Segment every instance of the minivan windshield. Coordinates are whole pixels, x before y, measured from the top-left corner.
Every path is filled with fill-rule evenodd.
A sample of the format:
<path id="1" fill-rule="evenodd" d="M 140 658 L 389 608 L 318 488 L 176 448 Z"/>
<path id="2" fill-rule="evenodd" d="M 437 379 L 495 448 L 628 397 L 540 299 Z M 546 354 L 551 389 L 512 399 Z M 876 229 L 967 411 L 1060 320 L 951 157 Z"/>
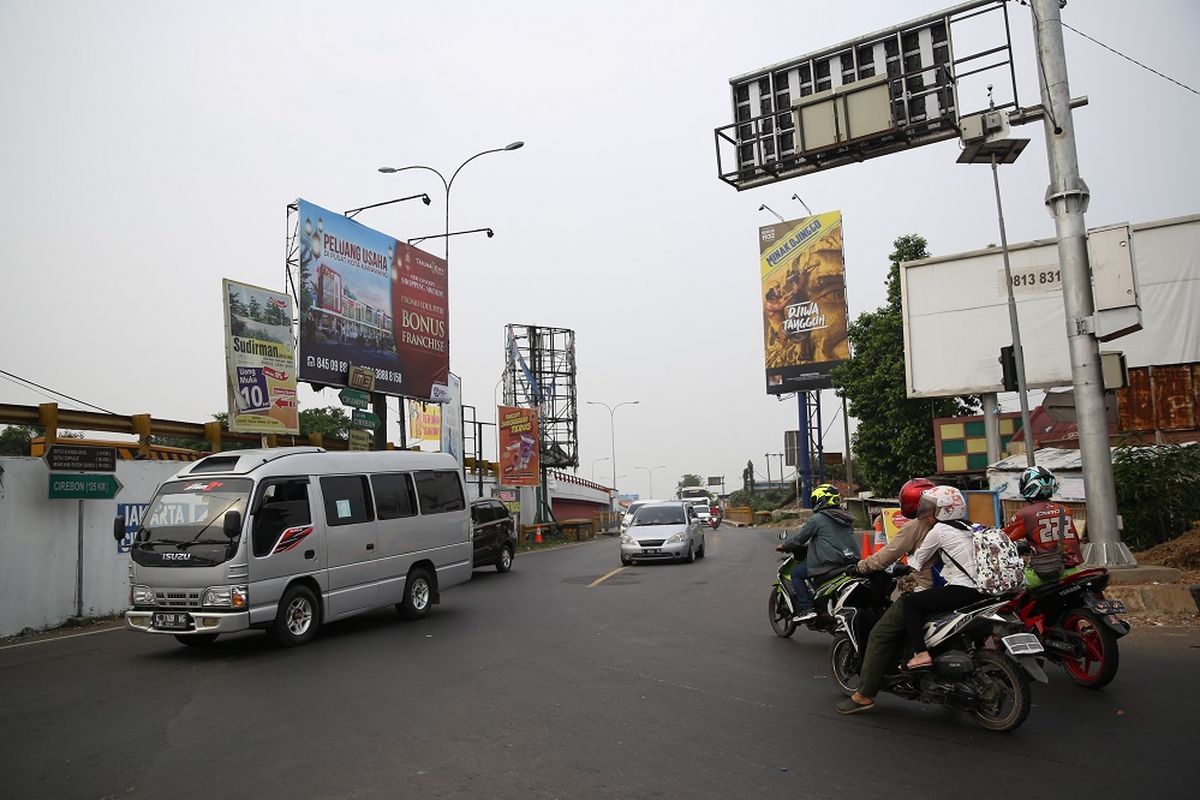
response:
<path id="1" fill-rule="evenodd" d="M 682 524 L 686 523 L 684 509 L 680 506 L 647 506 L 638 511 L 634 520 L 634 526 L 677 524 Z"/>
<path id="2" fill-rule="evenodd" d="M 243 478 L 174 481 L 163 484 L 143 516 L 130 555 L 136 563 L 148 566 L 213 566 L 227 560 L 236 553 L 238 538 L 228 539 L 222 530 L 225 512 L 237 511 L 245 518 L 252 481 Z"/>

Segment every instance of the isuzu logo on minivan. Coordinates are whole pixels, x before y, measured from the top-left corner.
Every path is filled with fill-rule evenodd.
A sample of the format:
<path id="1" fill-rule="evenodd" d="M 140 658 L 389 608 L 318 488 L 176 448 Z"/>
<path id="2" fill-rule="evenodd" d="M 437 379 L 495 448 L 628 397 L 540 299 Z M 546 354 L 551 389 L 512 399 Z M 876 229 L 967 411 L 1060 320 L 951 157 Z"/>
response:
<path id="1" fill-rule="evenodd" d="M 162 560 L 187 560 L 191 558 L 191 554 L 184 552 L 178 552 L 174 553 L 165 553 L 161 554 Z"/>

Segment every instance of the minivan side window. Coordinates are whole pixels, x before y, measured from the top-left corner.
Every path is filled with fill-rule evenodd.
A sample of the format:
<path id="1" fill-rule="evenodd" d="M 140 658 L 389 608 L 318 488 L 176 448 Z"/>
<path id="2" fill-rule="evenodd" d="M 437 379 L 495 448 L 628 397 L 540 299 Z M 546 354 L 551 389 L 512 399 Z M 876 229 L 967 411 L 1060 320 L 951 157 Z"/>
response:
<path id="1" fill-rule="evenodd" d="M 416 515 L 416 497 L 411 477 L 406 474 L 377 474 L 371 476 L 371 483 L 374 494 L 378 519 L 385 520 Z"/>
<path id="2" fill-rule="evenodd" d="M 325 509 L 326 521 L 329 526 L 338 526 L 372 521 L 374 517 L 370 502 L 366 475 L 324 477 L 320 479 Z"/>
<path id="3" fill-rule="evenodd" d="M 422 514 L 434 514 L 462 510 L 466 507 L 461 485 L 457 471 L 421 471 L 414 474 Z"/>
<path id="4" fill-rule="evenodd" d="M 308 499 L 308 478 L 297 478 L 268 483 L 261 490 L 261 501 L 255 514 L 251 535 L 253 552 L 256 557 L 265 557 L 271 555 L 280 539 L 281 534 L 287 529 L 308 526 L 312 523 Z"/>

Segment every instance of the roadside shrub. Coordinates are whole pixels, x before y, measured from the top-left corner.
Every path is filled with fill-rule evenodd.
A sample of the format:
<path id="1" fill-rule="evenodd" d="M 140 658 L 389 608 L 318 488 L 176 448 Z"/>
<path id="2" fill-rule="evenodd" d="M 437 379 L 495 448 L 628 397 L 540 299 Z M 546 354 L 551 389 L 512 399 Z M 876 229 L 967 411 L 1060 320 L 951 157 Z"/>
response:
<path id="1" fill-rule="evenodd" d="M 1124 524 L 1122 539 L 1132 550 L 1143 550 L 1180 535 L 1200 519 L 1200 446 L 1163 445 L 1150 447 L 1121 447 L 1114 452 L 1113 467 L 1118 509 Z"/>

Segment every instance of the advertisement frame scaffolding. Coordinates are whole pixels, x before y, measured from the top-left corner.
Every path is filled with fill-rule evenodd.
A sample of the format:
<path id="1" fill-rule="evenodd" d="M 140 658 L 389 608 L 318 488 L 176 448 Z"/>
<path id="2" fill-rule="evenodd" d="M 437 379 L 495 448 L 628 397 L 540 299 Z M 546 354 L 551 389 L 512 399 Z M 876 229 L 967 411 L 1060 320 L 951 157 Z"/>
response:
<path id="1" fill-rule="evenodd" d="M 544 467 L 562 468 L 579 466 L 578 409 L 576 383 L 575 332 L 570 329 L 524 324 L 507 324 L 505 331 L 506 352 L 504 378 L 504 404 L 512 406 L 536 406 L 539 410 L 542 462 Z"/>

